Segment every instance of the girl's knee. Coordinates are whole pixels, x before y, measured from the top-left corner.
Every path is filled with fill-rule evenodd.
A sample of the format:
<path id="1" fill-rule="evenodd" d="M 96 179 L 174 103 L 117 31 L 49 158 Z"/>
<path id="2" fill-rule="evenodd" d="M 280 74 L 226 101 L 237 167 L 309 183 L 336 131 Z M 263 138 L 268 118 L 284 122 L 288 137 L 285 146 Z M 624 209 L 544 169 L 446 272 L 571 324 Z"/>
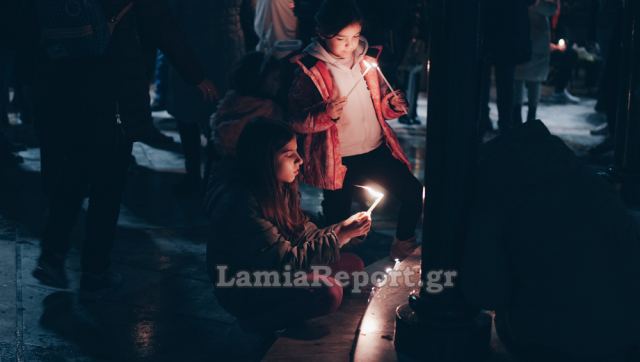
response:
<path id="1" fill-rule="evenodd" d="M 354 272 L 364 270 L 365 265 L 363 260 L 357 255 L 353 253 L 341 253 L 339 261 L 331 265 L 332 269 L 332 275 L 340 271 L 344 271 L 350 274 Z"/>
<path id="2" fill-rule="evenodd" d="M 325 279 L 323 285 L 314 290 L 315 298 L 315 316 L 319 316 L 329 314 L 334 312 L 338 309 L 342 302 L 343 296 L 343 288 L 334 278 L 322 276 L 321 279 Z"/>

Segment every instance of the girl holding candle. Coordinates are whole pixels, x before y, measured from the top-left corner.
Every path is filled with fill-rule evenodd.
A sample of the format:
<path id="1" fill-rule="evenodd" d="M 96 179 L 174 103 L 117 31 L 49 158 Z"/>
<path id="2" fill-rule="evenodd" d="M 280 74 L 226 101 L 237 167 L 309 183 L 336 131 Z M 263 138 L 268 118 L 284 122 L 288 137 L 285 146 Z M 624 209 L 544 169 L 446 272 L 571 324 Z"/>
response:
<path id="1" fill-rule="evenodd" d="M 410 164 L 401 147 L 395 134 L 385 120 L 398 118 L 406 107 L 406 102 L 398 92 L 390 92 L 379 72 L 369 68 L 376 65 L 381 49 L 369 46 L 361 34 L 363 22 L 359 9 L 352 1 L 328 0 L 323 3 L 315 17 L 318 37 L 299 55 L 293 59 L 299 67 L 289 94 L 289 121 L 302 140 L 304 165 L 302 179 L 306 183 L 324 190 L 323 212 L 328 223 L 333 223 L 350 216 L 353 190 L 355 185 L 373 182 L 383 187 L 401 203 L 395 239 L 389 256 L 401 259 L 409 255 L 417 246 L 415 234 L 415 228 L 422 211 L 422 186 L 410 171 Z"/>
<path id="2" fill-rule="evenodd" d="M 332 277 L 310 273 L 305 276 L 309 279 L 316 278 L 327 284 L 316 287 L 225 287 L 216 282 L 221 278 L 220 267 L 227 267 L 225 274 L 228 278 L 241 271 L 307 272 L 313 265 L 329 265 L 333 275 L 340 270 L 349 273 L 363 270 L 364 262 L 354 254 L 339 251 L 351 238 L 368 233 L 372 221 L 364 211 L 326 228 L 319 228 L 304 215 L 300 207 L 297 179 L 302 161 L 298 153 L 295 134 L 285 123 L 263 119 L 256 119 L 245 126 L 238 141 L 235 160 L 220 161 L 211 174 L 205 200 L 206 210 L 212 225 L 212 235 L 207 246 L 207 266 L 214 284 L 216 296 L 223 307 L 242 321 L 248 321 L 265 330 L 282 328 L 291 323 L 336 311 L 341 302 L 344 290 Z"/>

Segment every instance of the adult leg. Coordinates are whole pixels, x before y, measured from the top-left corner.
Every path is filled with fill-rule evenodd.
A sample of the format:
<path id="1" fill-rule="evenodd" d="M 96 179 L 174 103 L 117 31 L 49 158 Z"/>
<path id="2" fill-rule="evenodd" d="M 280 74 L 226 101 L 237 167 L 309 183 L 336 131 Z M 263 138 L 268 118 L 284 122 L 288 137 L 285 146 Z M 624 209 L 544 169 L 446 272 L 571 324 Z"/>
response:
<path id="1" fill-rule="evenodd" d="M 198 124 L 194 122 L 186 122 L 181 120 L 177 120 L 178 129 L 181 141 L 185 159 L 185 164 L 186 174 L 185 183 L 192 187 L 199 187 L 201 180 L 201 156 L 200 129 Z"/>
<path id="2" fill-rule="evenodd" d="M 523 97 L 525 82 L 521 80 L 514 80 L 514 98 L 513 117 L 513 121 L 516 125 L 522 123 L 522 111 Z"/>
<path id="3" fill-rule="evenodd" d="M 489 115 L 490 113 L 490 109 L 489 104 L 491 84 L 491 65 L 485 62 L 484 61 L 482 65 L 481 71 L 480 88 L 480 102 L 481 108 L 480 127 L 479 134 L 481 138 L 485 131 L 494 129 Z"/>
<path id="4" fill-rule="evenodd" d="M 528 102 L 527 122 L 531 121 L 536 119 L 538 103 L 539 103 L 541 91 L 541 82 L 535 81 L 526 82 Z"/>
<path id="5" fill-rule="evenodd" d="M 89 204 L 86 223 L 86 238 L 83 246 L 82 261 L 82 267 L 83 273 L 101 274 L 106 272 L 110 265 L 110 256 L 113 246 L 122 196 L 125 186 L 131 151 L 131 143 L 125 140 L 120 126 L 116 125 L 114 117 L 107 114 L 98 121 L 102 123 L 100 130 L 94 134 L 95 147 L 92 153 L 94 155 L 90 175 L 90 187 Z"/>
<path id="6" fill-rule="evenodd" d="M 557 72 L 556 77 L 554 83 L 555 92 L 558 93 L 563 92 L 566 88 L 571 78 L 572 68 L 573 65 L 571 60 L 575 52 L 571 49 L 568 49 L 564 52 L 559 54 L 558 58 L 557 67 Z"/>
<path id="7" fill-rule="evenodd" d="M 401 117 L 400 118 L 401 123 L 415 124 L 419 124 L 420 122 L 417 115 L 417 105 L 423 66 L 420 64 L 413 67 L 409 73 L 408 78 L 407 92 L 406 97 L 409 105 L 408 114 Z"/>
<path id="8" fill-rule="evenodd" d="M 512 117 L 513 113 L 514 91 L 514 78 L 515 66 L 510 64 L 498 64 L 495 66 L 497 101 L 497 106 L 499 118 L 498 123 L 500 132 L 506 132 L 513 128 L 514 123 Z"/>
<path id="9" fill-rule="evenodd" d="M 41 243 L 41 259 L 61 266 L 70 247 L 70 235 L 77 219 L 87 188 L 87 180 L 86 169 L 82 159 L 73 151 L 65 150 L 59 145 L 48 145 L 49 141 L 41 140 L 42 174 L 44 186 L 47 191 L 47 197 L 48 211 Z"/>
<path id="10" fill-rule="evenodd" d="M 63 83 L 52 74 L 41 77 L 39 85 L 36 89 L 36 125 L 41 147 L 41 169 L 43 184 L 47 198 L 48 213 L 41 242 L 41 252 L 37 267 L 33 275 L 45 284 L 60 287 L 66 287 L 67 282 L 64 270 L 64 261 L 70 246 L 70 235 L 87 191 L 87 168 L 88 156 L 84 147 L 86 143 L 82 126 L 86 121 L 82 116 L 82 98 L 75 104 L 73 78 L 69 78 L 67 83 Z"/>

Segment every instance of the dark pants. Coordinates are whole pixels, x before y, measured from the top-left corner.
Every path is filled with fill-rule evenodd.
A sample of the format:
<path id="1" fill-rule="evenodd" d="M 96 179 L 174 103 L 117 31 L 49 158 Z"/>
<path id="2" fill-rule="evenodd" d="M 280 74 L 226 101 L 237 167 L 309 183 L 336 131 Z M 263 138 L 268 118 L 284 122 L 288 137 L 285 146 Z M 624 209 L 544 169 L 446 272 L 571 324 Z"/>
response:
<path id="1" fill-rule="evenodd" d="M 513 120 L 515 125 L 519 125 L 523 122 L 521 110 L 523 102 L 524 89 L 525 87 L 527 91 L 528 109 L 526 121 L 528 122 L 536 119 L 537 109 L 540 97 L 541 86 L 541 82 L 535 81 L 516 80 L 514 83 L 514 109 Z"/>
<path id="2" fill-rule="evenodd" d="M 181 120 L 177 120 L 177 125 L 185 160 L 186 177 L 189 182 L 199 183 L 201 180 L 201 163 L 202 165 L 201 154 L 202 150 L 201 143 L 201 132 L 199 124 L 195 122 L 186 122 Z"/>
<path id="3" fill-rule="evenodd" d="M 384 188 L 389 194 L 399 200 L 401 204 L 396 231 L 396 237 L 401 240 L 405 240 L 415 236 L 415 229 L 422 212 L 422 185 L 402 162 L 393 157 L 388 147 L 382 145 L 375 150 L 365 154 L 341 158 L 343 163 L 347 167 L 347 171 L 342 190 L 324 190 L 323 211 L 328 224 L 338 223 L 352 215 L 351 206 L 355 185 L 365 185 L 373 183 Z"/>
<path id="4" fill-rule="evenodd" d="M 484 64 L 481 75 L 481 106 L 484 107 L 484 113 L 482 117 L 483 124 L 481 129 L 482 133 L 487 130 L 490 125 L 488 124 L 489 116 L 489 98 L 491 86 L 491 68 L 493 67 L 495 75 L 498 117 L 498 127 L 501 132 L 505 132 L 514 127 L 513 117 L 514 101 L 514 80 L 515 66 L 510 64 Z"/>
<path id="5" fill-rule="evenodd" d="M 567 88 L 571 79 L 578 60 L 577 54 L 568 44 L 565 52 L 551 52 L 551 63 L 555 70 L 553 80 L 554 89 L 556 93 L 561 93 Z"/>
<path id="6" fill-rule="evenodd" d="M 36 124 L 41 144 L 42 176 L 48 200 L 48 215 L 41 244 L 41 258 L 51 262 L 63 263 L 70 246 L 70 234 L 75 224 L 85 196 L 89 199 L 86 221 L 86 235 L 82 250 L 82 268 L 84 272 L 101 273 L 109 267 L 110 259 L 131 150 L 131 142 L 125 140 L 122 128 L 116 122 L 116 93 L 105 64 L 98 62 L 69 62 L 48 66 L 39 74 L 36 90 Z"/>

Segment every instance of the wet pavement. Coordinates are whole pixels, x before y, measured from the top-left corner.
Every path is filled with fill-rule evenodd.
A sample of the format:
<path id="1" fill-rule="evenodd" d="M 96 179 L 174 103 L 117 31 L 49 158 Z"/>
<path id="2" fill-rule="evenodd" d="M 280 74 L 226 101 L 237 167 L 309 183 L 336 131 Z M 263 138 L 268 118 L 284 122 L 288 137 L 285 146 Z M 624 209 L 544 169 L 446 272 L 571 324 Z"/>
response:
<path id="1" fill-rule="evenodd" d="M 34 147 L 20 153 L 25 162 L 18 171 L 4 171 L 0 180 L 0 361 L 202 361 L 239 360 L 259 355 L 268 341 L 241 329 L 234 319 L 217 305 L 205 268 L 205 246 L 209 229 L 198 197 L 177 197 L 171 191 L 183 172 L 183 159 L 176 150 L 163 150 L 137 143 L 133 148 L 137 165 L 131 169 L 120 218 L 113 258 L 113 269 L 125 276 L 122 287 L 98 301 L 83 301 L 78 298 L 79 254 L 83 232 L 81 219 L 72 237 L 75 246 L 69 255 L 67 266 L 72 285 L 69 291 L 59 291 L 42 286 L 31 276 L 38 254 L 38 240 L 46 213 L 39 173 L 39 151 Z M 602 137 L 590 136 L 589 131 L 603 122 L 593 114 L 594 101 L 584 101 L 580 105 L 560 106 L 542 105 L 538 114 L 553 132 L 560 135 L 578 154 L 602 141 Z M 393 235 L 396 204 L 390 199 L 375 210 L 373 231 L 364 244 L 356 250 L 368 265 L 386 256 Z M 403 126 L 394 121 L 393 125 L 414 165 L 416 176 L 423 179 L 425 126 Z M 321 192 L 304 186 L 303 191 L 303 208 L 311 215 L 317 215 L 320 210 Z M 166 134 L 177 137 L 172 121 L 157 113 L 158 124 Z M 418 114 L 425 120 L 426 105 L 422 98 Z M 494 106 L 491 117 L 496 119 Z"/>

